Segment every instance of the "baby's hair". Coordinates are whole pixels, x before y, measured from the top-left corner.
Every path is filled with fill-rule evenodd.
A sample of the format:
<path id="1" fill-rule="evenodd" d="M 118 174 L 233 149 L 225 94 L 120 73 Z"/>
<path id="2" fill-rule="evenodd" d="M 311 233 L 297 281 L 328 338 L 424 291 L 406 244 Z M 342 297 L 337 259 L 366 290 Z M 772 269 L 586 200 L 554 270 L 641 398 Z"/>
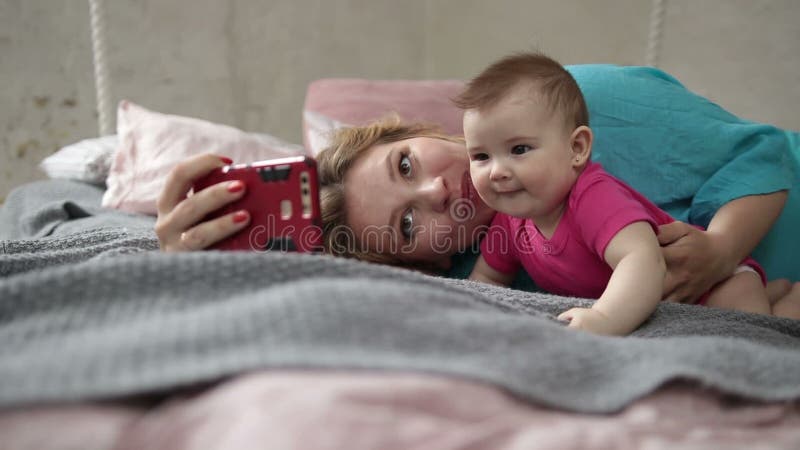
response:
<path id="1" fill-rule="evenodd" d="M 469 82 L 464 90 L 453 101 L 460 108 L 466 110 L 473 109 L 482 110 L 492 107 L 500 101 L 521 82 L 532 82 L 552 110 L 562 113 L 567 124 L 576 127 L 589 124 L 589 114 L 584 98 L 577 83 L 570 73 L 559 63 L 551 58 L 540 53 L 518 53 L 506 57 L 492 64 Z"/>

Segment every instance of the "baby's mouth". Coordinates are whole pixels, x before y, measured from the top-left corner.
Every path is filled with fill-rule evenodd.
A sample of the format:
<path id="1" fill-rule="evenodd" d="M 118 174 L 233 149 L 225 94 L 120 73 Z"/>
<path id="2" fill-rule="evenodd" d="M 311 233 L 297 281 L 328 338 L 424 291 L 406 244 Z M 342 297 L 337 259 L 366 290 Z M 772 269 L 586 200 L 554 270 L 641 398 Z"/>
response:
<path id="1" fill-rule="evenodd" d="M 522 191 L 522 189 L 515 189 L 517 188 L 511 189 L 506 188 L 502 189 L 496 189 L 494 190 L 495 194 L 500 195 L 512 195 L 514 194 Z"/>

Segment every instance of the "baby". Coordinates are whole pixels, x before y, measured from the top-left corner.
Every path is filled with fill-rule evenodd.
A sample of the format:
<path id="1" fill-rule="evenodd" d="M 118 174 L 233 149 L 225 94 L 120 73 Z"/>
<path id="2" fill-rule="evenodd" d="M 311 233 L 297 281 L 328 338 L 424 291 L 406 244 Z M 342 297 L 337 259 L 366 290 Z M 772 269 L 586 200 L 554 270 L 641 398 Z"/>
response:
<path id="1" fill-rule="evenodd" d="M 657 226 L 674 220 L 650 201 L 591 161 L 593 134 L 589 127 L 587 107 L 579 87 L 571 75 L 558 62 L 539 54 L 518 54 L 496 62 L 471 81 L 455 102 L 465 111 L 463 123 L 472 181 L 481 198 L 498 212 L 486 237 L 481 243 L 481 254 L 470 279 L 508 286 L 521 264 L 540 288 L 556 294 L 598 299 L 590 308 L 573 308 L 558 316 L 572 327 L 606 335 L 625 335 L 633 331 L 653 313 L 662 297 L 666 267 L 656 235 Z M 714 287 L 699 302 L 712 306 L 766 314 L 780 314 L 780 301 L 771 307 L 765 288 L 765 275 L 756 261 L 747 257 L 730 277 Z"/>

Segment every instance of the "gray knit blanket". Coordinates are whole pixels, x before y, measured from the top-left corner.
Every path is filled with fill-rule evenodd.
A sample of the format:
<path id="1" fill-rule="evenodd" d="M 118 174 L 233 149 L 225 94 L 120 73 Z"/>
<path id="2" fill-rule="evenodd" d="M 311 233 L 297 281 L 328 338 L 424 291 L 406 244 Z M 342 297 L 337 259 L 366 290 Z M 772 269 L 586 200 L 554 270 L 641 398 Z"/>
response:
<path id="1" fill-rule="evenodd" d="M 586 300 L 523 292 L 320 255 L 205 252 L 181 254 L 160 254 L 152 229 L 153 219 L 100 209 L 100 189 L 77 183 L 48 181 L 23 186 L 9 197 L 0 214 L 0 408 L 48 402 L 103 399 L 173 390 L 257 369 L 280 368 L 416 371 L 457 376 L 491 383 L 537 404 L 581 412 L 613 412 L 670 381 L 687 381 L 748 398 L 768 401 L 800 399 L 800 321 L 685 305 L 661 304 L 653 317 L 629 337 L 602 337 L 566 329 L 553 316 L 570 307 L 590 303 Z"/>

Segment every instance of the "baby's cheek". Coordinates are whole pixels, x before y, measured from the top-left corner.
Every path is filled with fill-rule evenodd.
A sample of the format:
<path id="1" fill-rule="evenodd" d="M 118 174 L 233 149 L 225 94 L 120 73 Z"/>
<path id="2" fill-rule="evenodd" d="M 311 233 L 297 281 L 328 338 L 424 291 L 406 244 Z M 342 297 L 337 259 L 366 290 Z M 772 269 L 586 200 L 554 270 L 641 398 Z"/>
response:
<path id="1" fill-rule="evenodd" d="M 480 196 L 482 200 L 488 204 L 489 201 L 491 201 L 491 197 L 488 182 L 486 178 L 482 176 L 478 171 L 471 170 L 471 176 L 474 188 L 476 193 Z"/>

